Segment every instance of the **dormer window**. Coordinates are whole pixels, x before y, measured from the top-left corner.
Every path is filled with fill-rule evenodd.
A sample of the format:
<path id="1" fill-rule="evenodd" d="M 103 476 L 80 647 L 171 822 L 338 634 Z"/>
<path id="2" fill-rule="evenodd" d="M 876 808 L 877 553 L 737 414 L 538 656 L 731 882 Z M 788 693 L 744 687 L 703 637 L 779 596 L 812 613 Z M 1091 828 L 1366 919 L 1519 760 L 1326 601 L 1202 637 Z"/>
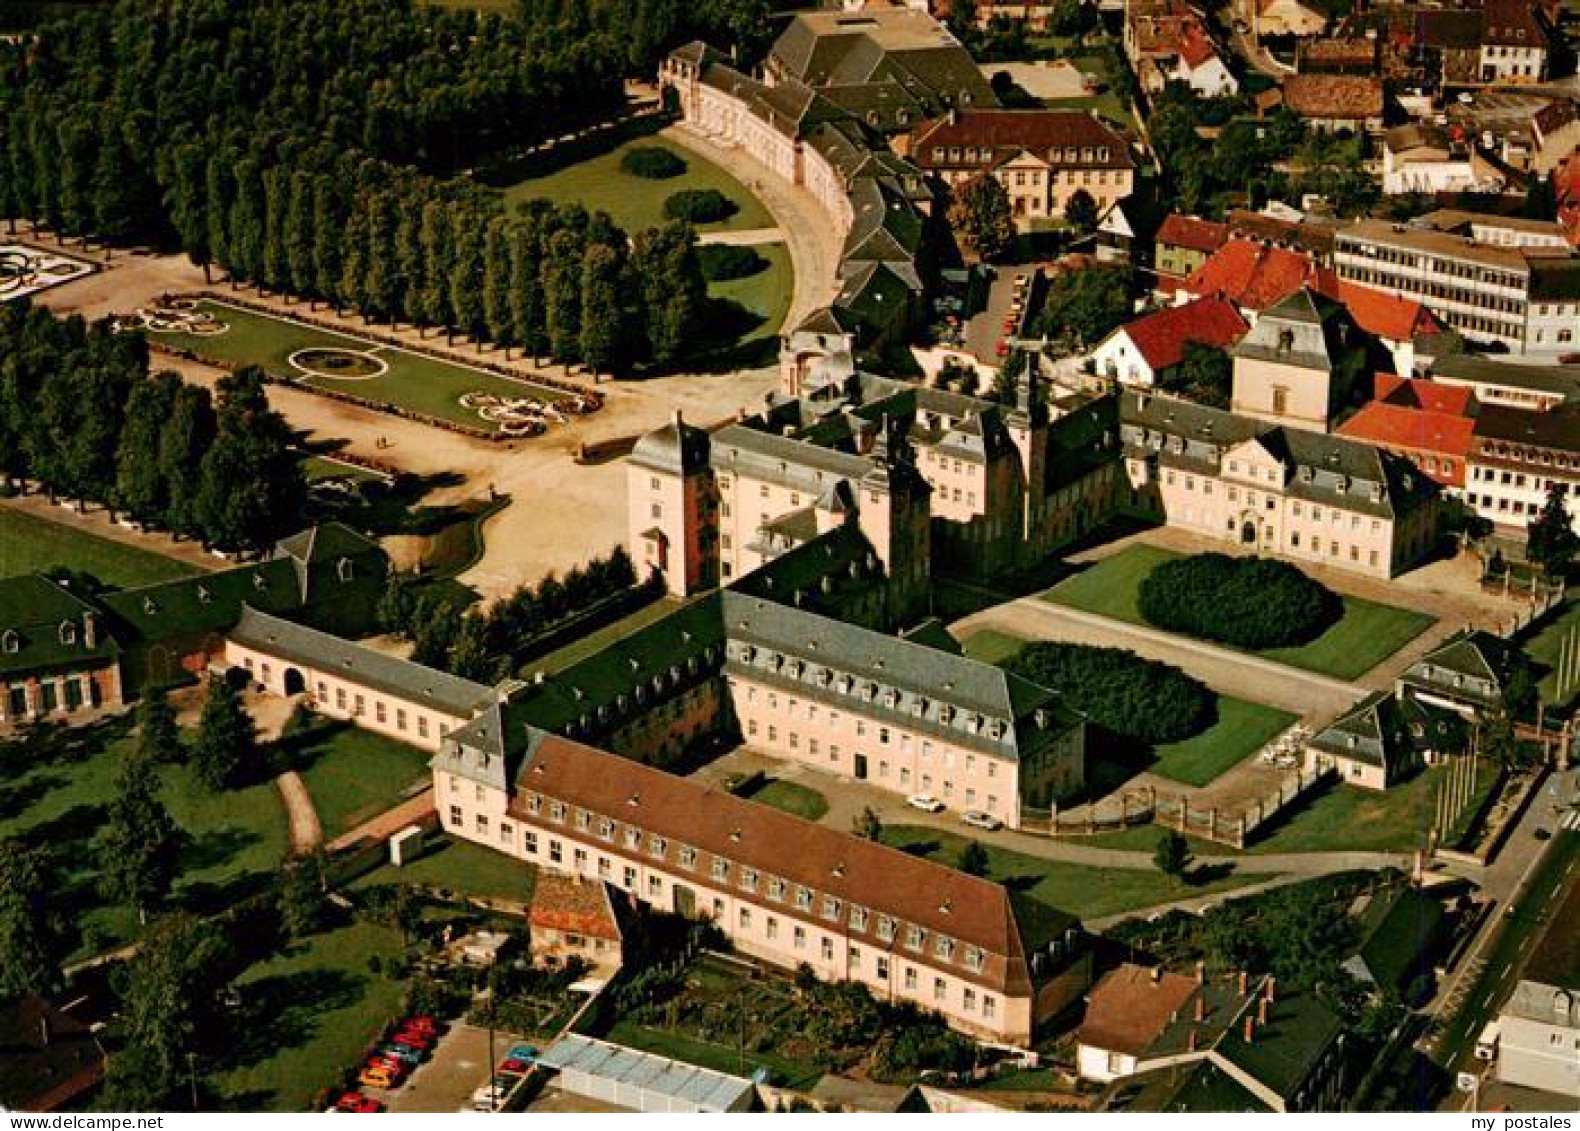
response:
<path id="1" fill-rule="evenodd" d="M 253 583 L 256 590 L 262 591 L 268 589 L 268 582 L 266 577 L 262 573 L 254 574 Z"/>
<path id="2" fill-rule="evenodd" d="M 849 920 L 850 925 L 853 930 L 865 930 L 868 920 L 869 914 L 866 908 L 852 905 L 850 909 Z M 879 925 L 880 934 L 885 917 L 880 916 Z"/>
<path id="3" fill-rule="evenodd" d="M 350 582 L 354 577 L 355 572 L 353 563 L 349 558 L 341 557 L 336 564 L 336 571 L 339 581 L 344 582 Z"/>
<path id="4" fill-rule="evenodd" d="M 200 603 L 205 604 L 211 603 L 212 599 L 212 594 L 208 587 L 203 585 L 196 586 L 196 596 Z"/>
<path id="5" fill-rule="evenodd" d="M 19 635 L 13 630 L 6 630 L 0 637 L 0 649 L 9 654 L 19 653 L 21 642 Z"/>
<path id="6" fill-rule="evenodd" d="M 920 950 L 924 947 L 926 933 L 920 926 L 911 925 L 907 928 L 905 944 L 911 950 Z"/>
<path id="7" fill-rule="evenodd" d="M 797 910 L 809 911 L 812 907 L 812 894 L 810 890 L 804 887 L 797 887 L 794 894 L 794 905 Z"/>
<path id="8" fill-rule="evenodd" d="M 65 621 L 58 627 L 58 636 L 59 640 L 62 645 L 75 645 L 77 637 L 77 629 L 75 624 L 69 621 Z"/>
<path id="9" fill-rule="evenodd" d="M 156 614 L 158 610 L 157 603 L 150 597 L 144 597 L 142 604 L 142 611 L 145 616 L 152 616 Z"/>

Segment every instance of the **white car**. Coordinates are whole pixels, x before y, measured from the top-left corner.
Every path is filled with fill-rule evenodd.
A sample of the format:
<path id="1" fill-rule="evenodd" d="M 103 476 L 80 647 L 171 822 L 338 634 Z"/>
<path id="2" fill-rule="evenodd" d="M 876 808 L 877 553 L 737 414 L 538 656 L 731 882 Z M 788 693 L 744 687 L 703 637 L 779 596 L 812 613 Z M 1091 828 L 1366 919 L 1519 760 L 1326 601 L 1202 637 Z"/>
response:
<path id="1" fill-rule="evenodd" d="M 972 827 L 989 831 L 996 831 L 1003 827 L 1002 821 L 990 814 L 982 811 L 972 810 L 964 813 L 961 819 L 964 824 Z"/>
<path id="2" fill-rule="evenodd" d="M 934 813 L 942 811 L 945 807 L 943 803 L 933 796 L 924 794 L 911 796 L 907 799 L 907 803 L 912 807 L 925 812 Z"/>

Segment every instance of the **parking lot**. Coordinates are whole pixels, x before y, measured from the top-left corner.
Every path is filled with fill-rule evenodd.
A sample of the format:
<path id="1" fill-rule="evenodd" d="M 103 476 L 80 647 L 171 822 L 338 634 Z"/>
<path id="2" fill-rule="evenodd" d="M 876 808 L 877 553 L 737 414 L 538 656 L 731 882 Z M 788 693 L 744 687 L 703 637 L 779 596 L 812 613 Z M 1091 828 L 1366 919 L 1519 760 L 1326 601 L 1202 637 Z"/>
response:
<path id="1" fill-rule="evenodd" d="M 1019 276 L 1029 277 L 1033 269 L 1029 267 L 1000 269 L 991 286 L 985 308 L 966 324 L 965 347 L 979 362 L 996 366 L 1002 364 L 1003 358 L 998 351 L 999 344 L 1014 333 L 1015 327 L 1011 320 L 1018 321 L 1022 311 L 1018 301 L 1021 292 L 1014 281 Z"/>
<path id="2" fill-rule="evenodd" d="M 503 1058 L 509 1048 L 520 1041 L 520 1037 L 496 1030 L 493 1039 L 493 1057 L 491 1061 L 489 1030 L 457 1022 L 438 1041 L 431 1056 L 399 1087 L 386 1090 L 363 1087 L 363 1091 L 386 1105 L 389 1111 L 397 1113 L 441 1113 L 472 1109 L 472 1094 L 488 1080 L 492 1064 Z"/>

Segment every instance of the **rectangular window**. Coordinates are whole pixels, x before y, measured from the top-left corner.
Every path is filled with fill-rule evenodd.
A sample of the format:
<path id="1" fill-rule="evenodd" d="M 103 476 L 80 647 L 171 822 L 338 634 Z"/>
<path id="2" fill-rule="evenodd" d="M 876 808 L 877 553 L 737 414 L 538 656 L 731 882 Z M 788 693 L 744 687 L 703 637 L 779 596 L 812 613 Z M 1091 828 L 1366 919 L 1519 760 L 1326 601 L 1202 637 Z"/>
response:
<path id="1" fill-rule="evenodd" d="M 507 822 L 501 822 L 500 829 L 500 838 L 502 843 L 509 845 L 513 843 L 513 826 Z"/>
<path id="2" fill-rule="evenodd" d="M 807 939 L 805 927 L 796 924 L 793 928 L 792 941 L 794 949 L 799 950 L 805 949 Z"/>
<path id="3" fill-rule="evenodd" d="M 461 825 L 463 822 L 463 814 L 462 810 L 459 806 L 451 805 L 449 811 L 449 820 L 452 825 Z"/>
<path id="4" fill-rule="evenodd" d="M 945 1001 L 947 997 L 947 982 L 942 978 L 935 977 L 933 984 L 933 997 L 934 1001 L 941 1002 Z"/>
<path id="5" fill-rule="evenodd" d="M 523 833 L 523 843 L 524 851 L 529 854 L 534 855 L 538 854 L 538 837 L 535 831 L 528 830 Z"/>
<path id="6" fill-rule="evenodd" d="M 417 727 L 419 736 L 424 738 L 428 737 L 429 731 L 429 722 L 427 716 L 419 716 L 417 720 Z"/>

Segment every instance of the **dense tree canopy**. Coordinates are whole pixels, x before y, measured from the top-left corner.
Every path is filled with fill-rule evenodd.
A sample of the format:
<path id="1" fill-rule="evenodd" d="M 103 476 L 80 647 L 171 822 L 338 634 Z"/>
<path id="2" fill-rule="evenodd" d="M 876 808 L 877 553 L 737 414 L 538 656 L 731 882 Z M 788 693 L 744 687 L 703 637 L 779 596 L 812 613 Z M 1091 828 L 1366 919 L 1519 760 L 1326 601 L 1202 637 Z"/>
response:
<path id="1" fill-rule="evenodd" d="M 303 485 L 291 433 L 280 416 L 269 409 L 256 373 L 230 376 L 220 382 L 218 414 L 208 390 L 183 384 L 171 373 L 149 377 L 147 346 L 138 336 L 114 333 L 108 322 L 90 325 L 78 318 L 59 319 L 44 309 L 14 303 L 0 307 L 0 477 L 38 481 L 50 493 L 127 509 L 134 518 L 229 549 L 249 551 L 265 548 L 298 524 Z"/>
<path id="2" fill-rule="evenodd" d="M 1253 650 L 1307 643 L 1331 626 L 1342 614 L 1342 603 L 1336 594 L 1288 563 L 1255 557 L 1233 557 L 1213 552 L 1161 563 L 1140 583 L 1137 606 L 1144 619 L 1158 627 Z"/>
<path id="3" fill-rule="evenodd" d="M 982 259 L 992 262 L 1003 258 L 1013 247 L 1016 234 L 1008 196 L 1002 184 L 994 176 L 983 174 L 953 189 L 953 200 L 948 211 L 948 222 Z"/>
<path id="4" fill-rule="evenodd" d="M 1180 741 L 1203 730 L 1215 720 L 1216 698 L 1208 688 L 1178 669 L 1123 649 L 1054 642 L 1037 642 L 1026 646 L 1009 665 L 1012 671 L 1032 681 L 1059 691 L 1097 724 L 1123 736 L 1153 743 Z"/>
<path id="5" fill-rule="evenodd" d="M 1051 281 L 1042 311 L 1032 325 L 1032 333 L 1036 336 L 1069 343 L 1083 353 L 1132 316 L 1128 279 L 1125 271 L 1108 267 L 1094 267 L 1060 273 Z"/>

